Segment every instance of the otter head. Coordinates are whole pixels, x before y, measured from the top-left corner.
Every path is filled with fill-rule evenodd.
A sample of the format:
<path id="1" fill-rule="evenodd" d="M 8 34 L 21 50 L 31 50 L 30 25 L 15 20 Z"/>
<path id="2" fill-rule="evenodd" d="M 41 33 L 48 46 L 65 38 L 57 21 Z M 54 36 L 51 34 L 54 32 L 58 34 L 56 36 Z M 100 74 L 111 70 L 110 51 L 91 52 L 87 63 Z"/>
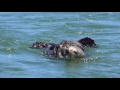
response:
<path id="1" fill-rule="evenodd" d="M 83 48 L 78 47 L 78 44 L 77 46 L 76 42 L 62 41 L 60 45 L 61 55 L 65 57 L 71 57 L 69 58 L 80 57 L 84 57 L 85 56 L 84 52 L 85 51 L 81 49 Z"/>

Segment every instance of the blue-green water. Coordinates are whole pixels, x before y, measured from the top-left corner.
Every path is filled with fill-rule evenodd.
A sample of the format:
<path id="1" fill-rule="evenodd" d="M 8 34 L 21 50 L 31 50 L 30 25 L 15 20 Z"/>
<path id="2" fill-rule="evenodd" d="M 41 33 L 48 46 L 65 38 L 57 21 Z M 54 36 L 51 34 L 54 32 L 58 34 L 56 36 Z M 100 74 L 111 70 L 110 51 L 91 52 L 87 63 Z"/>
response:
<path id="1" fill-rule="evenodd" d="M 0 12 L 0 77 L 3 78 L 58 78 L 109 78 L 120 77 L 120 42 L 120 13 L 118 12 Z M 98 46 L 98 48 L 86 48 L 87 57 L 82 59 L 68 60 L 60 60 L 48 58 L 44 56 L 40 50 L 27 48 L 31 45 L 31 44 L 37 41 L 52 42 L 58 43 L 62 41 L 63 40 L 78 40 L 85 37 L 89 37 L 93 38 L 96 42 Z"/>

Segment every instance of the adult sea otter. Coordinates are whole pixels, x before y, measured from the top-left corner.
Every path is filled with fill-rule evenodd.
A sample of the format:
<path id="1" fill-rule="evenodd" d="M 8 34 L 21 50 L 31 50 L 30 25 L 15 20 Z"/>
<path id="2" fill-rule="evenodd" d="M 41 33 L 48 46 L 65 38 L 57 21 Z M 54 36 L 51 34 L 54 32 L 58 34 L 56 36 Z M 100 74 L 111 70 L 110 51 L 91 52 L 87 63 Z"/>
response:
<path id="1" fill-rule="evenodd" d="M 39 42 L 33 43 L 30 47 L 30 48 L 35 49 L 44 49 L 45 56 L 46 55 L 50 57 L 63 58 L 81 58 L 86 57 L 85 51 L 85 47 L 95 47 L 96 45 L 95 41 L 92 39 L 88 37 L 86 37 L 79 40 L 75 41 L 64 40 L 61 42 L 57 44 L 55 43 L 51 43 Z"/>

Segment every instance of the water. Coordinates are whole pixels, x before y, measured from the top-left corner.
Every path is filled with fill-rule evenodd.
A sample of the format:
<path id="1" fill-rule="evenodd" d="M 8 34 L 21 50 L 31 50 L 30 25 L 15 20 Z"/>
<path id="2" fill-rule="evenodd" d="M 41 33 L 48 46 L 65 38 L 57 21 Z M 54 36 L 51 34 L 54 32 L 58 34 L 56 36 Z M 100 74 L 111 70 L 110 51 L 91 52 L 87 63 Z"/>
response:
<path id="1" fill-rule="evenodd" d="M 120 76 L 120 41 L 120 13 L 118 12 L 0 12 L 0 78 L 112 78 L 116 77 L 119 78 Z M 52 42 L 60 43 L 63 40 L 78 40 L 85 37 L 89 37 L 93 38 L 96 42 L 98 46 L 98 48 L 86 48 L 87 57 L 82 59 L 68 60 L 61 60 L 48 58 L 44 56 L 40 50 L 32 49 L 28 48 L 31 44 L 37 41 Z"/>

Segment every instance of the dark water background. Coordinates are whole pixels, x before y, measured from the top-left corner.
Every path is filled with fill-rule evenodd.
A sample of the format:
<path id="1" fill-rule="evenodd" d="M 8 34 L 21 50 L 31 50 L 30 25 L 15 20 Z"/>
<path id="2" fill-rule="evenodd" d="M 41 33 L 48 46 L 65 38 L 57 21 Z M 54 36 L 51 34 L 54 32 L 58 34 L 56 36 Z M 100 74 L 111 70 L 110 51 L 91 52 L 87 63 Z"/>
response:
<path id="1" fill-rule="evenodd" d="M 118 12 L 0 12 L 0 78 L 55 78 L 109 78 L 120 77 L 120 22 L 120 13 Z M 28 48 L 31 44 L 37 41 L 52 42 L 60 43 L 63 40 L 78 40 L 85 37 L 89 37 L 93 38 L 96 42 L 98 46 L 98 48 L 86 48 L 85 52 L 89 55 L 87 57 L 82 59 L 68 60 L 63 60 L 51 59 L 44 56 L 40 50 L 36 50 Z"/>

